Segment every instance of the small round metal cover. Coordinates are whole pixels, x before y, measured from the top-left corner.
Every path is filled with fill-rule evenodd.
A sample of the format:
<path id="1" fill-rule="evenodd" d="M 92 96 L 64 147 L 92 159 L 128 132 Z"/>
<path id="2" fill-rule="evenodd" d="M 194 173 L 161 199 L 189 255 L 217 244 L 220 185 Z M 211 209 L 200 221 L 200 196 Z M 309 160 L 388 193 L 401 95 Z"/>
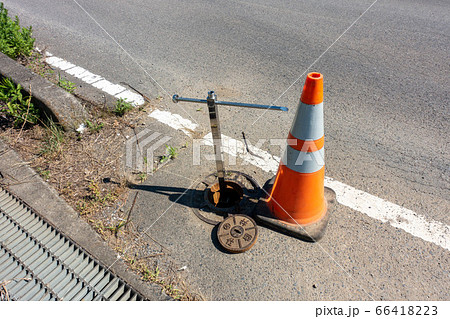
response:
<path id="1" fill-rule="evenodd" d="M 258 233 L 256 222 L 251 218 L 245 215 L 237 214 L 228 217 L 220 223 L 217 232 L 218 240 L 222 247 L 228 251 L 234 253 L 239 253 L 247 251 L 255 244 Z"/>

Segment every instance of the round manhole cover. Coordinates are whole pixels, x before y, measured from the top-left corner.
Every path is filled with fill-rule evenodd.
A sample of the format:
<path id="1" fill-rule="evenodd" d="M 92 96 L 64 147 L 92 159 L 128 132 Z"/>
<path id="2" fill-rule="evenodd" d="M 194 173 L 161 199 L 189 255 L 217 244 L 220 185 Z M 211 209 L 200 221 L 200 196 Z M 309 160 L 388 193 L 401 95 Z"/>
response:
<path id="1" fill-rule="evenodd" d="M 216 174 L 210 174 L 199 183 L 195 187 L 192 192 L 190 200 L 191 200 L 190 206 L 197 217 L 201 220 L 212 225 L 216 225 L 223 221 L 229 215 L 238 214 L 247 215 L 251 215 L 259 199 L 260 189 L 256 181 L 250 176 L 240 172 L 234 171 L 226 171 L 225 182 L 227 186 L 226 193 L 222 194 L 218 193 L 218 180 Z"/>
<path id="2" fill-rule="evenodd" d="M 257 238 L 258 232 L 257 226 L 254 220 L 248 216 L 238 214 L 240 215 L 233 215 L 223 220 L 219 225 L 217 233 L 218 238 L 219 242 L 223 248 L 230 252 L 237 253 L 245 252 L 251 248 L 255 243 Z"/>

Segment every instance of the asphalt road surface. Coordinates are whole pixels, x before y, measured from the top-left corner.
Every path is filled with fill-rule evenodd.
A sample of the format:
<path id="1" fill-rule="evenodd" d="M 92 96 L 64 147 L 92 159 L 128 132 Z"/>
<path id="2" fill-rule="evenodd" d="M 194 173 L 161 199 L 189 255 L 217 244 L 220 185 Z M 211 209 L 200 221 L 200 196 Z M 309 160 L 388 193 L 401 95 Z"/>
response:
<path id="1" fill-rule="evenodd" d="M 38 46 L 115 83 L 125 82 L 149 96 L 161 96 L 164 108 L 196 122 L 207 131 L 209 122 L 205 112 L 197 112 L 195 105 L 171 104 L 170 96 L 176 93 L 188 97 L 205 98 L 207 91 L 214 89 L 221 99 L 241 102 L 282 105 L 291 108 L 288 113 L 232 108 L 221 108 L 222 133 L 240 140 L 242 130 L 253 145 L 260 139 L 285 138 L 292 122 L 306 73 L 314 70 L 324 74 L 325 135 L 326 141 L 326 175 L 351 186 L 409 209 L 426 218 L 450 226 L 450 113 L 449 109 L 450 65 L 450 3 L 446 1 L 393 0 L 287 1 L 260 0 L 244 1 L 193 1 L 67 0 L 63 1 L 5 0 L 5 6 L 20 17 L 22 25 L 32 25 Z M 403 251 L 398 259 L 392 259 L 386 267 L 401 273 L 404 266 L 411 276 L 431 272 L 419 282 L 409 281 L 407 288 L 415 293 L 386 294 L 390 298 L 449 299 L 449 251 L 412 236 L 401 235 L 401 239 L 385 235 L 366 252 L 358 251 L 363 255 L 379 250 L 392 253 Z M 278 156 L 279 147 L 265 142 L 259 147 Z M 377 227 L 366 230 L 364 237 L 378 238 Z M 281 293 L 272 295 L 273 299 L 284 299 Z M 404 250 L 414 241 L 412 253 Z M 256 295 L 262 299 L 272 296 Z M 248 298 L 238 295 L 230 298 Z M 310 299 L 319 298 L 311 293 Z M 303 298 L 290 296 L 285 299 Z"/>

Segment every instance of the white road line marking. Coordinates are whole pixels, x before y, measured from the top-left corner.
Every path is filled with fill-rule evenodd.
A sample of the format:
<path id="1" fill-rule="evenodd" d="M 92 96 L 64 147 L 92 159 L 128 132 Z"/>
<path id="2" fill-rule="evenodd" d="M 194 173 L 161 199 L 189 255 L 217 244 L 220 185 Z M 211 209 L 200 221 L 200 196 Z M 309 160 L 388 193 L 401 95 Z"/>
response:
<path id="1" fill-rule="evenodd" d="M 338 202 L 343 205 L 382 222 L 388 222 L 391 226 L 402 229 L 410 234 L 414 236 L 435 244 L 447 250 L 450 250 L 450 226 L 434 220 L 429 220 L 423 216 L 413 211 L 380 198 L 358 189 L 335 180 L 329 177 L 325 177 L 325 186 L 332 188 L 336 193 Z M 245 149 L 244 143 L 222 134 L 223 144 L 222 149 L 224 153 L 242 158 L 245 161 L 267 172 L 276 173 L 278 169 L 280 158 L 272 155 L 265 151 L 250 145 L 249 148 L 256 156 L 249 154 Z M 154 110 L 149 116 L 173 128 L 182 130 L 187 135 L 191 137 L 192 133 L 189 130 L 194 130 L 197 125 L 177 114 L 173 114 L 166 111 Z M 203 137 L 204 144 L 212 146 L 212 135 L 209 133 Z M 184 131 L 183 127 L 190 127 Z"/>
<path id="2" fill-rule="evenodd" d="M 117 84 L 112 84 L 112 83 L 108 86 L 103 88 L 103 92 L 104 91 L 109 94 L 115 96 L 122 92 L 126 91 L 126 88 L 122 86 Z"/>
<path id="3" fill-rule="evenodd" d="M 411 210 L 352 187 L 328 177 L 325 177 L 325 185 L 333 189 L 336 193 L 338 202 L 357 211 L 362 212 L 371 217 L 383 222 L 387 222 L 394 227 L 399 228 L 415 236 L 436 244 L 450 251 L 450 226 L 433 220 L 428 220 L 423 216 L 418 214 Z"/>
<path id="4" fill-rule="evenodd" d="M 62 70 L 66 70 L 75 66 L 75 65 L 68 62 L 60 58 L 59 58 L 52 56 L 48 58 L 48 63 Z"/>
<path id="5" fill-rule="evenodd" d="M 94 74 L 88 71 L 85 72 L 81 74 L 77 77 L 88 84 L 92 84 L 103 79 L 103 77 Z M 68 71 L 70 71 L 69 69 Z"/>
<path id="6" fill-rule="evenodd" d="M 121 99 L 121 98 L 127 101 L 135 101 L 135 104 L 136 106 L 144 104 L 145 102 L 144 98 L 140 95 L 133 92 L 129 90 L 126 90 L 114 96 L 119 99 Z"/>
<path id="7" fill-rule="evenodd" d="M 177 130 L 180 130 L 190 137 L 192 137 L 192 133 L 197 128 L 197 124 L 194 123 L 187 119 L 182 118 L 179 114 L 173 114 L 167 111 L 156 110 L 149 114 L 149 116 Z"/>
<path id="8" fill-rule="evenodd" d="M 69 74 L 74 76 L 78 78 L 82 78 L 84 73 L 88 71 L 83 68 L 77 66 L 65 71 Z"/>
<path id="9" fill-rule="evenodd" d="M 65 60 L 58 57 L 53 56 L 51 53 L 47 52 L 45 61 L 50 65 L 61 70 L 66 72 L 71 75 L 115 97 L 119 99 L 126 99 L 126 101 L 131 103 L 135 106 L 143 105 L 145 102 L 144 98 L 140 95 L 131 91 L 120 85 L 111 83 L 111 82 L 103 78 L 102 76 L 94 74 L 81 67 L 75 65 Z"/>

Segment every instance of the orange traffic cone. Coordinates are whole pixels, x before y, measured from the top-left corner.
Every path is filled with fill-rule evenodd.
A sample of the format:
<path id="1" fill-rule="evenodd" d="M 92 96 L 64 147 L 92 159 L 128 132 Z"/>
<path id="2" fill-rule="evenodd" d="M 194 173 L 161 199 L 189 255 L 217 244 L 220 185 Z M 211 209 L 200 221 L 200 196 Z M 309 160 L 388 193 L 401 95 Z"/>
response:
<path id="1" fill-rule="evenodd" d="M 335 195 L 332 190 L 324 187 L 324 173 L 325 169 L 324 156 L 324 131 L 323 108 L 323 78 L 322 74 L 314 72 L 308 74 L 303 89 L 295 118 L 288 136 L 286 149 L 280 163 L 277 175 L 264 185 L 265 195 L 258 205 L 255 218 L 260 221 L 288 234 L 309 241 L 317 241 L 323 236 L 329 217 L 328 211 L 335 201 Z"/>

